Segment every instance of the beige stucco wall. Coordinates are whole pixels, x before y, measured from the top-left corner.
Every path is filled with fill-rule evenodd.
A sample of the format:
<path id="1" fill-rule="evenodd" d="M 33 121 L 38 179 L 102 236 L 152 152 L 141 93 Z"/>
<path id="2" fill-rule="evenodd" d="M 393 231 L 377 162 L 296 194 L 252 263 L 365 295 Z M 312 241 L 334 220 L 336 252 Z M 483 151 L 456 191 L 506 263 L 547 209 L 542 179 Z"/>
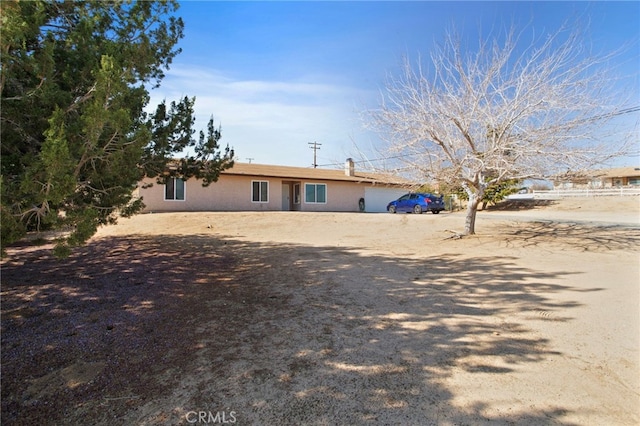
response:
<path id="1" fill-rule="evenodd" d="M 307 181 L 303 180 L 301 188 L 302 194 L 301 211 L 321 211 L 344 212 L 357 212 L 359 209 L 358 203 L 359 199 L 364 197 L 364 184 L 360 184 L 352 182 L 346 182 L 332 181 L 328 182 L 316 181 Z M 304 184 L 307 183 L 313 184 L 322 183 L 327 184 L 326 199 L 327 203 L 305 203 L 305 191 Z"/>
<path id="2" fill-rule="evenodd" d="M 149 212 L 172 211 L 278 211 L 283 209 L 283 181 L 289 185 L 291 196 L 294 182 L 301 184 L 301 204 L 293 205 L 293 209 L 304 211 L 334 211 L 338 212 L 347 211 L 357 212 L 359 208 L 358 203 L 359 199 L 363 197 L 365 184 L 360 184 L 353 182 L 298 180 L 284 180 L 280 178 L 269 178 L 229 175 L 222 175 L 219 180 L 208 187 L 202 187 L 201 182 L 195 179 L 188 180 L 185 184 L 185 200 L 164 200 L 164 185 L 159 185 L 152 179 L 145 179 L 142 184 L 154 183 L 152 187 L 144 188 L 140 185 L 139 194 L 146 206 L 145 211 Z M 314 204 L 304 202 L 305 183 L 323 183 L 327 185 L 327 202 Z M 267 203 L 252 202 L 252 184 L 254 180 L 269 181 L 269 198 Z"/>

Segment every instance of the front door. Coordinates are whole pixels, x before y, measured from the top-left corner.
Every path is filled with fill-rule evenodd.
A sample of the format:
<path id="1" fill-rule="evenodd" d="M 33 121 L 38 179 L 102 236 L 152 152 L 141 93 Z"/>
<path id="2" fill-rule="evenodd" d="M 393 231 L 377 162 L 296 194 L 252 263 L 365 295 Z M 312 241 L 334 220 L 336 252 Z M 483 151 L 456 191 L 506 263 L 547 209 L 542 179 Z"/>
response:
<path id="1" fill-rule="evenodd" d="M 288 184 L 283 184 L 282 187 L 282 211 L 287 211 L 291 210 L 290 195 L 290 185 Z"/>

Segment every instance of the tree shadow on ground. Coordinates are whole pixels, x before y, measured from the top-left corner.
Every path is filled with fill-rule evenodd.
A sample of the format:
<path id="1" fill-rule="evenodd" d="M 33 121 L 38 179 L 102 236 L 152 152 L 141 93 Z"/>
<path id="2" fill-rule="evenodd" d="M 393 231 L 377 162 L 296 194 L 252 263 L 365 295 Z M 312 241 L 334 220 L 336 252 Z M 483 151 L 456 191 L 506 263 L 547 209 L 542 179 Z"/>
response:
<path id="1" fill-rule="evenodd" d="M 514 223 L 502 228 L 507 245 L 526 247 L 532 247 L 543 245 L 550 247 L 571 247 L 582 251 L 601 252 L 613 250 L 625 250 L 629 251 L 636 250 L 640 245 L 640 228 L 629 226 L 594 226 L 574 223 L 547 221 L 533 221 L 535 222 Z"/>
<path id="2" fill-rule="evenodd" d="M 514 312 L 555 312 L 555 321 L 570 321 L 575 302 L 558 302 L 547 295 L 581 290 L 553 283 L 567 275 L 566 271 L 547 273 L 519 266 L 513 258 L 477 257 L 465 258 L 452 254 L 423 259 L 362 254 L 342 248 L 256 243 L 201 235 L 113 238 L 94 241 L 65 260 L 54 259 L 43 249 L 14 253 L 2 267 L 2 424 L 185 424 L 188 411 L 234 412 L 238 424 L 359 424 L 374 423 L 468 424 L 483 420 L 501 423 L 560 423 L 567 410 L 564 406 L 548 413 L 525 408 L 518 414 L 486 418 L 482 403 L 464 411 L 451 404 L 456 393 L 442 382 L 457 368 L 474 374 L 508 374 L 524 365 L 560 355 L 545 338 L 534 337 Z"/>
<path id="3" fill-rule="evenodd" d="M 513 211 L 530 210 L 550 206 L 558 203 L 552 200 L 530 199 L 507 199 L 490 206 L 488 206 L 486 210 L 493 211 Z"/>

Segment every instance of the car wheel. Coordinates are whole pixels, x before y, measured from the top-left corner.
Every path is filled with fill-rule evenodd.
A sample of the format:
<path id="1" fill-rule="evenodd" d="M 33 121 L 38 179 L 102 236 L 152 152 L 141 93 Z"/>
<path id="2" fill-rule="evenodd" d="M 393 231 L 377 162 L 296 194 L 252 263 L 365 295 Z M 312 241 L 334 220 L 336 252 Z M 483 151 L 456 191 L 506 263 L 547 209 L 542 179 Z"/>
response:
<path id="1" fill-rule="evenodd" d="M 422 207 L 419 205 L 415 205 L 413 209 L 413 212 L 416 214 L 421 214 L 422 212 Z"/>
<path id="2" fill-rule="evenodd" d="M 388 209 L 388 211 L 391 213 L 396 213 L 396 207 L 392 205 L 393 206 L 389 206 Z"/>
<path id="3" fill-rule="evenodd" d="M 435 214 L 439 214 L 440 212 L 440 210 L 432 210 L 432 213 Z"/>

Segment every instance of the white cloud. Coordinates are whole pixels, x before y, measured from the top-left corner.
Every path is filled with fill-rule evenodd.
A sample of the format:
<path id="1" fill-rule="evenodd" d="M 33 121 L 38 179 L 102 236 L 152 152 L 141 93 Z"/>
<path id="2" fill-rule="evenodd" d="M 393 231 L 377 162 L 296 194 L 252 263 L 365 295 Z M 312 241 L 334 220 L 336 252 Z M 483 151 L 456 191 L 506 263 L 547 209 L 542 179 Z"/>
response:
<path id="1" fill-rule="evenodd" d="M 196 130 L 204 129 L 212 114 L 216 123 L 222 125 L 223 142 L 236 148 L 240 162 L 251 156 L 258 163 L 305 166 L 312 164 L 312 153 L 306 143 L 315 141 L 322 144 L 318 162 L 331 162 L 344 157 L 352 144 L 351 138 L 361 130 L 355 105 L 366 94 L 354 88 L 320 82 L 298 81 L 272 81 L 235 79 L 217 71 L 193 67 L 183 67 L 177 66 L 169 71 L 161 87 L 153 92 L 151 105 L 155 105 L 163 99 L 169 102 L 185 96 L 196 96 Z"/>

